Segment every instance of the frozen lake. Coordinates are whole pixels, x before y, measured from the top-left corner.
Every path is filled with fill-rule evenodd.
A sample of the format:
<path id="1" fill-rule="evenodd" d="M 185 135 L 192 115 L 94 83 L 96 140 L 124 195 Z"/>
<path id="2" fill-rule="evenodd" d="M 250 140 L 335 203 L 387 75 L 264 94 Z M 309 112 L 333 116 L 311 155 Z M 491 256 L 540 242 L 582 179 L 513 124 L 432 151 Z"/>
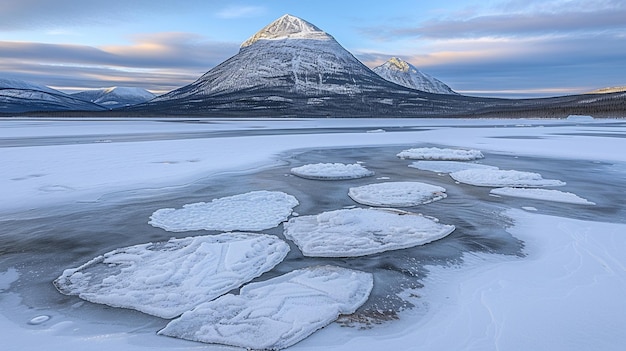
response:
<path id="1" fill-rule="evenodd" d="M 351 187 L 384 182 L 418 181 L 446 188 L 447 198 L 432 203 L 400 209 L 438 218 L 441 223 L 456 225 L 456 230 L 445 238 L 423 246 L 353 258 L 306 258 L 290 240 L 291 250 L 283 262 L 254 281 L 262 281 L 311 265 L 328 264 L 373 273 L 375 286 L 369 299 L 360 309 L 291 348 L 296 349 L 318 348 L 348 350 L 375 342 L 394 345 L 396 349 L 420 349 L 411 343 L 433 333 L 443 332 L 423 347 L 458 349 L 459 344 L 478 350 L 516 347 L 521 350 L 532 346 L 568 350 L 592 347 L 615 351 L 626 340 L 619 328 L 626 320 L 619 312 L 624 302 L 615 301 L 626 288 L 625 258 L 614 253 L 625 247 L 626 209 L 622 196 L 626 187 L 626 158 L 620 150 L 626 149 L 626 122 L 609 120 L 584 123 L 535 120 L 290 120 L 125 121 L 29 120 L 0 120 L 0 158 L 7 167 L 0 171 L 5 200 L 0 207 L 0 334 L 16 350 L 43 342 L 76 348 L 172 349 L 221 348 L 154 335 L 168 321 L 134 311 L 98 305 L 60 294 L 51 283 L 67 268 L 76 267 L 98 255 L 125 246 L 217 232 L 198 231 L 171 233 L 147 224 L 153 211 L 259 190 L 279 191 L 295 196 L 300 203 L 294 210 L 301 216 L 360 206 L 346 195 Z M 396 154 L 411 147 L 455 147 L 480 149 L 485 157 L 477 162 L 504 170 L 532 171 L 567 184 L 558 188 L 596 203 L 592 206 L 523 198 L 490 195 L 491 188 L 457 183 L 449 175 L 407 167 L 414 161 L 397 158 Z M 289 173 L 293 167 L 322 162 L 359 163 L 376 174 L 372 177 L 333 181 L 302 179 Z M 547 333 L 534 334 L 532 314 L 540 317 L 561 294 L 575 297 L 548 313 L 562 325 Z M 590 310 L 610 307 L 610 311 L 569 315 L 580 301 L 587 301 Z M 516 308 L 517 301 L 505 294 L 525 290 L 530 306 Z M 282 226 L 261 231 L 284 239 Z M 543 270 L 531 265 L 539 261 L 551 264 Z M 556 289 L 546 284 L 556 279 L 564 283 Z M 525 273 L 509 282 L 510 274 Z M 532 342 L 520 343 L 530 333 Z M 539 227 L 524 230 L 532 222 Z M 483 318 L 485 307 L 492 316 Z M 500 288 L 501 294 L 489 295 Z"/>

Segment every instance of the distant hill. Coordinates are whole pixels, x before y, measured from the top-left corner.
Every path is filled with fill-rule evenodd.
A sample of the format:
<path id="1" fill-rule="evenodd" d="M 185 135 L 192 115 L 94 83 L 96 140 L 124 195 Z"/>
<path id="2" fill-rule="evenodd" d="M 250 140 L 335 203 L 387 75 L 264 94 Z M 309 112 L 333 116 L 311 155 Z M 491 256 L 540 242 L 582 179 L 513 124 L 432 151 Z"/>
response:
<path id="1" fill-rule="evenodd" d="M 105 109 L 96 104 L 79 99 L 45 86 L 20 80 L 0 78 L 0 113 L 6 114 L 30 112 L 69 111 L 99 111 Z"/>
<path id="2" fill-rule="evenodd" d="M 589 94 L 600 94 L 611 93 L 622 92 L 626 92 L 626 86 L 620 86 L 616 87 L 609 87 L 605 88 L 597 89 L 593 91 L 589 92 Z"/>
<path id="3" fill-rule="evenodd" d="M 156 95 L 144 89 L 135 87 L 111 87 L 109 88 L 93 89 L 71 94 L 73 96 L 83 100 L 92 102 L 110 109 L 131 106 L 151 100 L 156 97 Z"/>

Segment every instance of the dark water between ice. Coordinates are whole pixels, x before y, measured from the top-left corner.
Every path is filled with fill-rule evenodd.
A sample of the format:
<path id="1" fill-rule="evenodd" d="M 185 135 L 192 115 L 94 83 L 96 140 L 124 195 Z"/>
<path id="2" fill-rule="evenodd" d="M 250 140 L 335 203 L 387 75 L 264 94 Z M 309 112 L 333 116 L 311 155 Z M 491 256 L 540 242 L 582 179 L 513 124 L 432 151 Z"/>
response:
<path id="1" fill-rule="evenodd" d="M 422 279 L 428 274 L 427 265 L 462 264 L 462 253 L 481 252 L 517 256 L 524 256 L 524 244 L 505 231 L 511 222 L 500 213 L 506 208 L 535 207 L 541 213 L 595 221 L 626 222 L 626 210 L 619 189 L 626 189 L 626 180 L 623 174 L 617 174 L 610 164 L 585 161 L 547 159 L 490 154 L 478 162 L 506 169 L 539 172 L 543 177 L 566 181 L 567 185 L 556 189 L 571 192 L 597 203 L 595 207 L 488 195 L 491 188 L 456 184 L 449 176 L 407 167 L 412 161 L 399 159 L 394 155 L 406 148 L 432 145 L 408 145 L 404 147 L 382 147 L 293 151 L 281 156 L 282 165 L 250 174 L 229 174 L 207 178 L 185 187 L 119 193 L 106 196 L 96 203 L 77 204 L 51 209 L 19 219 L 0 221 L 0 273 L 10 268 L 16 268 L 21 277 L 5 291 L 20 294 L 23 306 L 32 311 L 31 315 L 49 314 L 105 323 L 126 324 L 134 330 L 158 330 L 166 324 L 165 320 L 132 311 L 93 304 L 57 293 L 51 282 L 65 269 L 76 267 L 96 256 L 120 247 L 178 237 L 208 234 L 204 231 L 172 233 L 148 225 L 148 217 L 157 209 L 182 205 L 257 190 L 282 191 L 297 197 L 301 204 L 294 210 L 301 215 L 310 215 L 357 205 L 346 195 L 350 187 L 385 181 L 419 181 L 446 187 L 448 197 L 438 202 L 404 209 L 438 218 L 442 223 L 455 225 L 457 229 L 446 238 L 426 245 L 357 258 L 307 258 L 289 241 L 292 249 L 287 258 L 272 271 L 259 278 L 263 280 L 298 268 L 320 264 L 331 264 L 371 272 L 375 275 L 375 286 L 370 299 L 357 313 L 355 320 L 373 322 L 397 318 L 397 311 L 413 306 L 396 295 L 407 288 L 420 288 Z M 360 163 L 377 173 L 372 177 L 353 180 L 331 181 L 309 180 L 289 175 L 290 168 L 317 162 Z M 282 237 L 282 225 L 277 228 L 264 231 Z M 8 318 L 26 318 L 20 312 Z"/>

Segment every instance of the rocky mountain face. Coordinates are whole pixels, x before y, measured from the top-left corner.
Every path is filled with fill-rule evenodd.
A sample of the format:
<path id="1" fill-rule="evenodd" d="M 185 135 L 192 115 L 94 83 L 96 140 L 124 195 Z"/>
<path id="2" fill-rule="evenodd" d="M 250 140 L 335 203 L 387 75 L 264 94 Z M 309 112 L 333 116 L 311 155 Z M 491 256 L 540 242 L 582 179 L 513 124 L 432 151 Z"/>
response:
<path id="1" fill-rule="evenodd" d="M 111 88 L 94 89 L 71 94 L 73 96 L 79 99 L 95 103 L 109 109 L 113 109 L 117 108 L 130 106 L 146 102 L 156 97 L 156 95 L 144 89 L 135 87 L 109 87 Z"/>
<path id="2" fill-rule="evenodd" d="M 0 78 L 0 112 L 5 114 L 14 113 L 49 111 L 97 111 L 105 109 L 100 106 L 71 96 L 45 86 L 19 80 Z"/>
<path id="3" fill-rule="evenodd" d="M 437 79 L 427 74 L 420 71 L 414 66 L 404 60 L 394 57 L 393 57 L 383 64 L 373 69 L 374 72 L 383 78 L 389 81 L 408 88 L 439 94 L 449 94 L 458 95 L 449 86 Z"/>

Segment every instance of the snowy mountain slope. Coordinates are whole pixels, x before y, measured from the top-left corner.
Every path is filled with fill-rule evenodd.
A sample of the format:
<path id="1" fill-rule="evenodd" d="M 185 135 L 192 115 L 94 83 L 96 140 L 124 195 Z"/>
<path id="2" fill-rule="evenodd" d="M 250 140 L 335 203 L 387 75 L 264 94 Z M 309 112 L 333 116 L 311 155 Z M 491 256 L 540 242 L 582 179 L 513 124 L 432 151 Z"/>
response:
<path id="1" fill-rule="evenodd" d="M 239 53 L 209 71 L 193 83 L 156 98 L 149 102 L 129 109 L 145 113 L 156 111 L 179 114 L 196 113 L 207 115 L 251 115 L 278 116 L 292 115 L 305 116 L 372 116 L 393 114 L 400 116 L 430 115 L 444 113 L 453 113 L 459 109 L 465 110 L 472 105 L 472 99 L 456 95 L 437 95 L 405 88 L 382 78 L 364 65 L 345 49 L 331 36 L 312 24 L 294 16 L 284 15 L 259 31 L 242 44 Z M 474 106 L 485 106 L 483 101 Z"/>
<path id="2" fill-rule="evenodd" d="M 73 96 L 82 100 L 89 101 L 111 109 L 139 104 L 150 100 L 156 97 L 156 95 L 144 89 L 135 87 L 111 87 L 107 88 L 89 90 L 71 94 Z"/>
<path id="3" fill-rule="evenodd" d="M 410 88 L 437 94 L 458 94 L 449 87 L 446 84 L 435 78 L 418 70 L 416 67 L 405 61 L 395 57 L 393 57 L 383 64 L 373 69 L 373 71 L 383 78 L 394 83 Z"/>
<path id="4" fill-rule="evenodd" d="M 28 82 L 21 80 L 12 79 L 0 78 L 0 89 L 16 89 L 23 90 L 40 91 L 52 94 L 64 94 L 61 92 L 53 89 L 36 83 Z"/>
<path id="5" fill-rule="evenodd" d="M 101 106 L 73 97 L 51 88 L 19 80 L 7 79 L 0 79 L 0 113 L 16 113 L 40 111 L 63 111 L 67 110 L 90 111 L 96 111 L 104 109 Z"/>
<path id="6" fill-rule="evenodd" d="M 251 37 L 242 44 L 239 53 L 208 72 L 192 84 L 159 97 L 154 101 L 163 101 L 191 97 L 230 93 L 247 89 L 278 88 L 286 92 L 308 95 L 317 95 L 324 93 L 357 94 L 365 89 L 364 85 L 378 84 L 387 85 L 333 39 L 334 38 L 308 22 L 290 15 L 284 15 Z"/>

